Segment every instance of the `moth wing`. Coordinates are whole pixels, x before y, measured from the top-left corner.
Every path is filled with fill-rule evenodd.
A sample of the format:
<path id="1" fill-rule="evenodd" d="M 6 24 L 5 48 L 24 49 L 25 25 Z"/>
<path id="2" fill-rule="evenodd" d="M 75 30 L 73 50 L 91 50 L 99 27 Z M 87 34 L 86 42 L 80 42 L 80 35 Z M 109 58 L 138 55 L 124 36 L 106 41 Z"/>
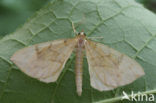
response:
<path id="1" fill-rule="evenodd" d="M 66 62 L 70 56 L 76 44 L 76 39 L 66 39 L 62 40 L 58 40 L 50 42 L 42 43 L 27 47 L 20 50 L 15 53 L 11 58 L 11 59 L 23 72 L 32 77 L 39 79 L 40 81 L 47 82 L 52 82 L 56 81 L 62 70 L 63 69 Z"/>
<path id="2" fill-rule="evenodd" d="M 129 57 L 125 55 L 120 53 L 117 51 L 102 44 L 93 42 L 89 40 L 88 39 L 85 43 L 85 47 L 86 51 L 87 59 L 89 66 L 89 70 L 91 85 L 92 87 L 101 91 L 107 90 L 111 90 L 119 86 L 125 85 L 130 83 L 132 82 L 141 76 L 144 75 L 144 72 L 141 66 L 135 61 Z"/>

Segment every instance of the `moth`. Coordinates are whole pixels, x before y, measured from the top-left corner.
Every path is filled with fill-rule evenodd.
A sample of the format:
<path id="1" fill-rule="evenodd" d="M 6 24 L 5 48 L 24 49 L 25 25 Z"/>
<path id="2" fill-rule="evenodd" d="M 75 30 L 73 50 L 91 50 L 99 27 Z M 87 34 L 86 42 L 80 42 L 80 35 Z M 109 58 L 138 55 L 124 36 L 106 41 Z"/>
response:
<path id="1" fill-rule="evenodd" d="M 76 52 L 75 74 L 76 81 L 76 87 L 78 96 L 81 96 L 82 92 L 83 69 L 83 58 L 84 54 L 86 54 L 87 60 L 89 66 L 90 82 L 92 87 L 100 91 L 111 90 L 120 86 L 122 86 L 130 83 L 137 79 L 145 74 L 142 68 L 136 61 L 125 55 L 103 44 L 89 40 L 86 36 L 84 32 L 79 32 L 76 37 L 68 39 L 55 40 L 50 42 L 46 42 L 30 46 L 22 49 L 18 51 L 11 57 L 11 61 L 13 61 L 21 70 L 22 71 L 28 75 L 39 80 L 47 83 L 51 82 L 55 82 L 58 78 L 66 63 L 68 59 L 72 53 L 75 48 Z"/>

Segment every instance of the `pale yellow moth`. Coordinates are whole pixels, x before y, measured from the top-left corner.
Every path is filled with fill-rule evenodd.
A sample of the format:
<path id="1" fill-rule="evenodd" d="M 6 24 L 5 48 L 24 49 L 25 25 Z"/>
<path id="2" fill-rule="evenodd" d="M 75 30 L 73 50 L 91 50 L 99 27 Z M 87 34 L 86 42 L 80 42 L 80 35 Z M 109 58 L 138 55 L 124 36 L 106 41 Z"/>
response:
<path id="1" fill-rule="evenodd" d="M 75 38 L 68 39 L 56 40 L 55 41 L 42 43 L 27 47 L 16 52 L 11 58 L 12 61 L 25 73 L 30 76 L 39 80 L 47 83 L 51 82 L 55 82 L 58 78 L 73 50 L 76 48 L 76 68 L 75 72 L 76 78 L 76 82 L 77 92 L 79 96 L 81 96 L 82 90 L 82 76 L 83 68 L 82 70 L 84 52 L 86 52 L 87 62 L 88 60 L 90 78 L 91 86 L 96 89 L 100 91 L 111 90 L 118 87 L 118 86 L 122 86 L 128 84 L 132 82 L 141 76 L 145 74 L 141 66 L 135 61 L 129 57 L 103 44 L 95 42 L 92 41 L 87 39 L 84 32 L 79 32 Z"/>

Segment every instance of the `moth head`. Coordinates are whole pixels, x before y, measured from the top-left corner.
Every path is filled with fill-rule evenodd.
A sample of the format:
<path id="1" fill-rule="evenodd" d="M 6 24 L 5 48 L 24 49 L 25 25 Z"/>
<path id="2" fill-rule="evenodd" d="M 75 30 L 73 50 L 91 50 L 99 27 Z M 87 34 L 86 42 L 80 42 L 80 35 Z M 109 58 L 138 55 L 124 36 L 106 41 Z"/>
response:
<path id="1" fill-rule="evenodd" d="M 81 36 L 85 36 L 87 35 L 83 32 L 80 32 L 76 35 Z"/>

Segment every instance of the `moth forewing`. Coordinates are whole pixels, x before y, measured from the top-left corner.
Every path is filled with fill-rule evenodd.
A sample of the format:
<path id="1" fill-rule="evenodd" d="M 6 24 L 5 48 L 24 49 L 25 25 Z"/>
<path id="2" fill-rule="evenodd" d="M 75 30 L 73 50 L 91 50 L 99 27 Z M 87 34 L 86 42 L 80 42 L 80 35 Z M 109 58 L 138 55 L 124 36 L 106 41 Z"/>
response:
<path id="1" fill-rule="evenodd" d="M 123 54 L 122 54 L 115 50 L 106 46 L 103 44 L 92 42 L 94 41 L 87 40 L 85 44 L 86 54 L 89 67 L 90 78 L 91 84 L 92 87 L 97 89 L 101 91 L 106 90 L 110 90 L 116 88 L 116 87 L 128 84 L 132 82 L 141 76 L 144 75 L 144 72 L 141 66 L 135 61 L 129 57 Z"/>
<path id="2" fill-rule="evenodd" d="M 56 81 L 62 70 L 65 64 L 72 52 L 75 47 L 77 41 L 74 37 L 74 39 L 67 39 L 57 40 L 50 42 L 42 43 L 27 47 L 16 52 L 11 58 L 11 59 L 23 72 L 32 77 L 39 79 L 40 81 L 47 82 L 52 82 Z"/>

